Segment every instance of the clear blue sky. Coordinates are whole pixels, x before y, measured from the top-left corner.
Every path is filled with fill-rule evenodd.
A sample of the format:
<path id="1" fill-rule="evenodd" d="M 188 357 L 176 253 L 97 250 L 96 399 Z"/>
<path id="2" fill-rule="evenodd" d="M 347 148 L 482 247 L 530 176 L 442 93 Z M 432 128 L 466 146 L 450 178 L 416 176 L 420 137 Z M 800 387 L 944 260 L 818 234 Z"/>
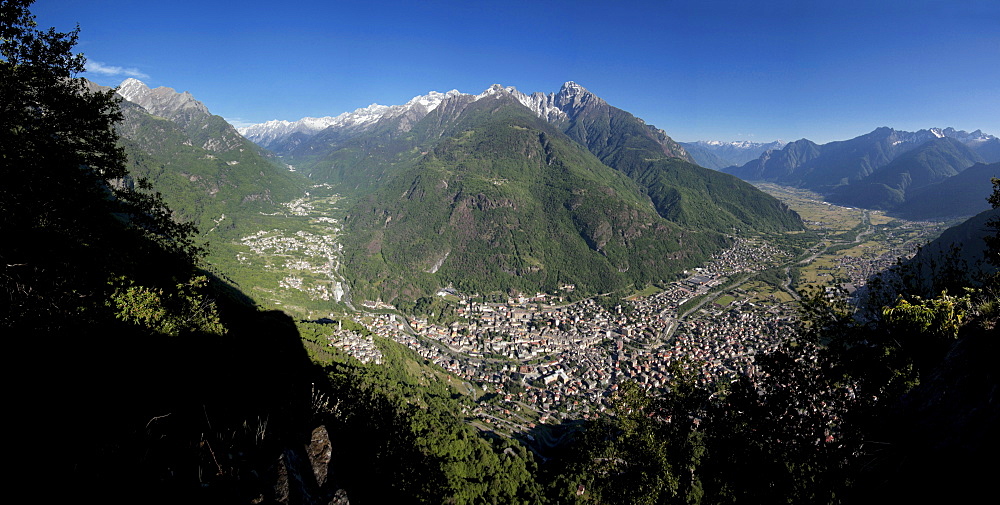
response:
<path id="1" fill-rule="evenodd" d="M 806 137 L 819 143 L 850 138 L 883 126 L 907 130 L 948 126 L 1000 135 L 1000 0 L 720 1 L 599 2 L 586 0 L 535 2 L 224 1 L 39 0 L 31 7 L 40 26 L 70 31 L 78 22 L 82 30 L 77 48 L 92 64 L 85 76 L 101 84 L 116 85 L 133 74 L 152 87 L 165 86 L 190 92 L 213 112 L 235 122 L 255 123 L 269 120 L 334 115 L 373 103 L 397 105 L 432 90 L 478 93 L 496 82 L 527 92 L 556 92 L 564 81 L 573 80 L 615 105 L 647 120 L 677 140 L 793 140 Z"/>

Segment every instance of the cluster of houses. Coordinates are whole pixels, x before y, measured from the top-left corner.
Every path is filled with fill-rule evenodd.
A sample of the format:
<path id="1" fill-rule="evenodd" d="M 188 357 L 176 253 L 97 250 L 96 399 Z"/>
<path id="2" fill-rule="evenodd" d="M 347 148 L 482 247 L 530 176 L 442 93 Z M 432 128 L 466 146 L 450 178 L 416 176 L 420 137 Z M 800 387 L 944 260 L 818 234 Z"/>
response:
<path id="1" fill-rule="evenodd" d="M 368 363 L 381 364 L 383 360 L 383 356 L 381 351 L 376 345 L 373 339 L 370 335 L 364 336 L 354 331 L 339 329 L 331 334 L 328 338 L 329 342 L 328 345 L 352 356 L 363 363 Z"/>
<path id="2" fill-rule="evenodd" d="M 678 306 L 706 286 L 736 272 L 767 268 L 781 252 L 767 246 L 742 241 L 685 280 L 675 282 L 656 294 L 622 302 L 609 310 L 589 299 L 566 305 L 546 305 L 538 295 L 513 298 L 504 303 L 488 303 L 463 300 L 458 311 L 464 321 L 439 326 L 422 319 L 382 313 L 367 313 L 364 318 L 373 332 L 407 346 L 426 359 L 489 392 L 496 393 L 494 405 L 482 405 L 475 413 L 495 426 L 499 419 L 526 428 L 524 409 L 532 409 L 540 422 L 594 418 L 611 408 L 612 397 L 623 383 L 633 381 L 648 389 L 667 388 L 676 367 L 704 383 L 730 379 L 737 374 L 751 372 L 754 355 L 774 349 L 787 336 L 795 314 L 773 307 L 756 307 L 744 301 L 724 310 L 702 311 L 683 322 L 677 319 Z"/>

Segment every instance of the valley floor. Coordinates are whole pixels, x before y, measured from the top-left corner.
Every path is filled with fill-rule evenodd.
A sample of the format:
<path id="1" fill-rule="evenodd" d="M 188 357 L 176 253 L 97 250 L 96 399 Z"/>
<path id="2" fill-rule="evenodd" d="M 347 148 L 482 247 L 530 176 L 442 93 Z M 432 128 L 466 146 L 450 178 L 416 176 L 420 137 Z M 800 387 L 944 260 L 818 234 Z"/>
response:
<path id="1" fill-rule="evenodd" d="M 478 407 L 466 415 L 480 429 L 531 440 L 542 425 L 604 416 L 612 397 L 621 385 L 632 380 L 653 391 L 665 386 L 676 366 L 707 384 L 755 372 L 754 355 L 773 350 L 793 334 L 799 288 L 840 285 L 850 291 L 862 288 L 870 275 L 891 266 L 899 257 L 908 257 L 947 226 L 943 223 L 900 221 L 876 212 L 830 205 L 808 192 L 769 185 L 762 188 L 784 201 L 806 219 L 808 231 L 781 237 L 742 239 L 682 280 L 656 286 L 610 303 L 597 297 L 567 304 L 559 294 L 533 294 L 495 303 L 447 289 L 437 294 L 456 307 L 457 322 L 440 326 L 419 318 L 397 314 L 393 307 L 376 301 L 359 301 L 355 310 L 339 269 L 339 198 L 317 187 L 312 194 L 285 205 L 289 210 L 280 218 L 291 224 L 268 228 L 230 244 L 241 272 L 255 271 L 250 292 L 262 302 L 311 320 L 343 313 L 372 331 L 366 336 L 331 325 L 328 346 L 375 364 L 382 362 L 376 339 L 385 338 L 408 347 L 465 386 L 463 391 L 478 400 Z"/>

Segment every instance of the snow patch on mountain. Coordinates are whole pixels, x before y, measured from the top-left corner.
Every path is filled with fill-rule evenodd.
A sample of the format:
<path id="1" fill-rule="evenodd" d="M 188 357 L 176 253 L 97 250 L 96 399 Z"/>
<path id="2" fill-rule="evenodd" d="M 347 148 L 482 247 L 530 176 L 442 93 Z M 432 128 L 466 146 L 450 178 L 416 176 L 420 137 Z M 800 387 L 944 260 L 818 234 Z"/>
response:
<path id="1" fill-rule="evenodd" d="M 257 144 L 266 147 L 296 133 L 311 136 L 327 128 L 348 129 L 365 129 L 386 118 L 395 118 L 414 111 L 421 117 L 433 110 L 445 99 L 462 94 L 455 89 L 444 93 L 432 91 L 427 94 L 414 97 L 405 104 L 389 106 L 374 103 L 368 106 L 334 116 L 316 117 L 305 117 L 295 121 L 273 120 L 240 128 L 237 129 L 243 136 Z"/>
<path id="2" fill-rule="evenodd" d="M 555 94 L 551 94 L 547 95 L 540 92 L 535 92 L 529 95 L 519 91 L 513 86 L 504 87 L 499 84 L 494 84 L 488 89 L 476 96 L 476 101 L 485 97 L 501 94 L 507 94 L 513 97 L 539 117 L 549 122 L 554 122 L 567 117 L 565 112 L 555 105 Z"/>
<path id="3" fill-rule="evenodd" d="M 134 103 L 140 96 L 149 92 L 150 88 L 141 81 L 134 78 L 128 78 L 120 84 L 116 92 L 125 99 Z"/>
<path id="4" fill-rule="evenodd" d="M 713 140 L 707 141 L 697 141 L 693 143 L 699 145 L 709 147 L 734 149 L 738 150 L 779 149 L 783 148 L 788 143 L 781 140 L 777 140 L 772 142 L 766 143 L 755 142 L 743 140 L 744 141 L 729 141 L 729 142 Z"/>

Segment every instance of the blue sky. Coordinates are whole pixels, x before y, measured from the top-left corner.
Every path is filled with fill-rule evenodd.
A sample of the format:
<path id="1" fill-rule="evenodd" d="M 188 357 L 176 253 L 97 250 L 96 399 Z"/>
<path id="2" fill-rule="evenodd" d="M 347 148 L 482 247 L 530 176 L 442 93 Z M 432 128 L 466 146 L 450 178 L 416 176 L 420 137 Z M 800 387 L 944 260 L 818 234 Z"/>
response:
<path id="1" fill-rule="evenodd" d="M 906 130 L 934 127 L 980 130 L 1000 136 L 1000 0 L 722 1 L 599 2 L 590 0 L 531 2 L 232 1 L 37 0 L 31 8 L 40 26 L 67 31 L 80 24 L 79 50 L 91 62 L 86 77 L 108 86 L 134 75 L 152 87 L 167 86 L 191 93 L 216 113 L 234 122 L 254 123 L 269 120 L 334 115 L 374 103 L 396 105 L 432 90 L 478 93 L 497 82 L 527 92 L 554 92 L 569 79 L 665 131 L 676 140 L 844 140 L 883 126 Z"/>

